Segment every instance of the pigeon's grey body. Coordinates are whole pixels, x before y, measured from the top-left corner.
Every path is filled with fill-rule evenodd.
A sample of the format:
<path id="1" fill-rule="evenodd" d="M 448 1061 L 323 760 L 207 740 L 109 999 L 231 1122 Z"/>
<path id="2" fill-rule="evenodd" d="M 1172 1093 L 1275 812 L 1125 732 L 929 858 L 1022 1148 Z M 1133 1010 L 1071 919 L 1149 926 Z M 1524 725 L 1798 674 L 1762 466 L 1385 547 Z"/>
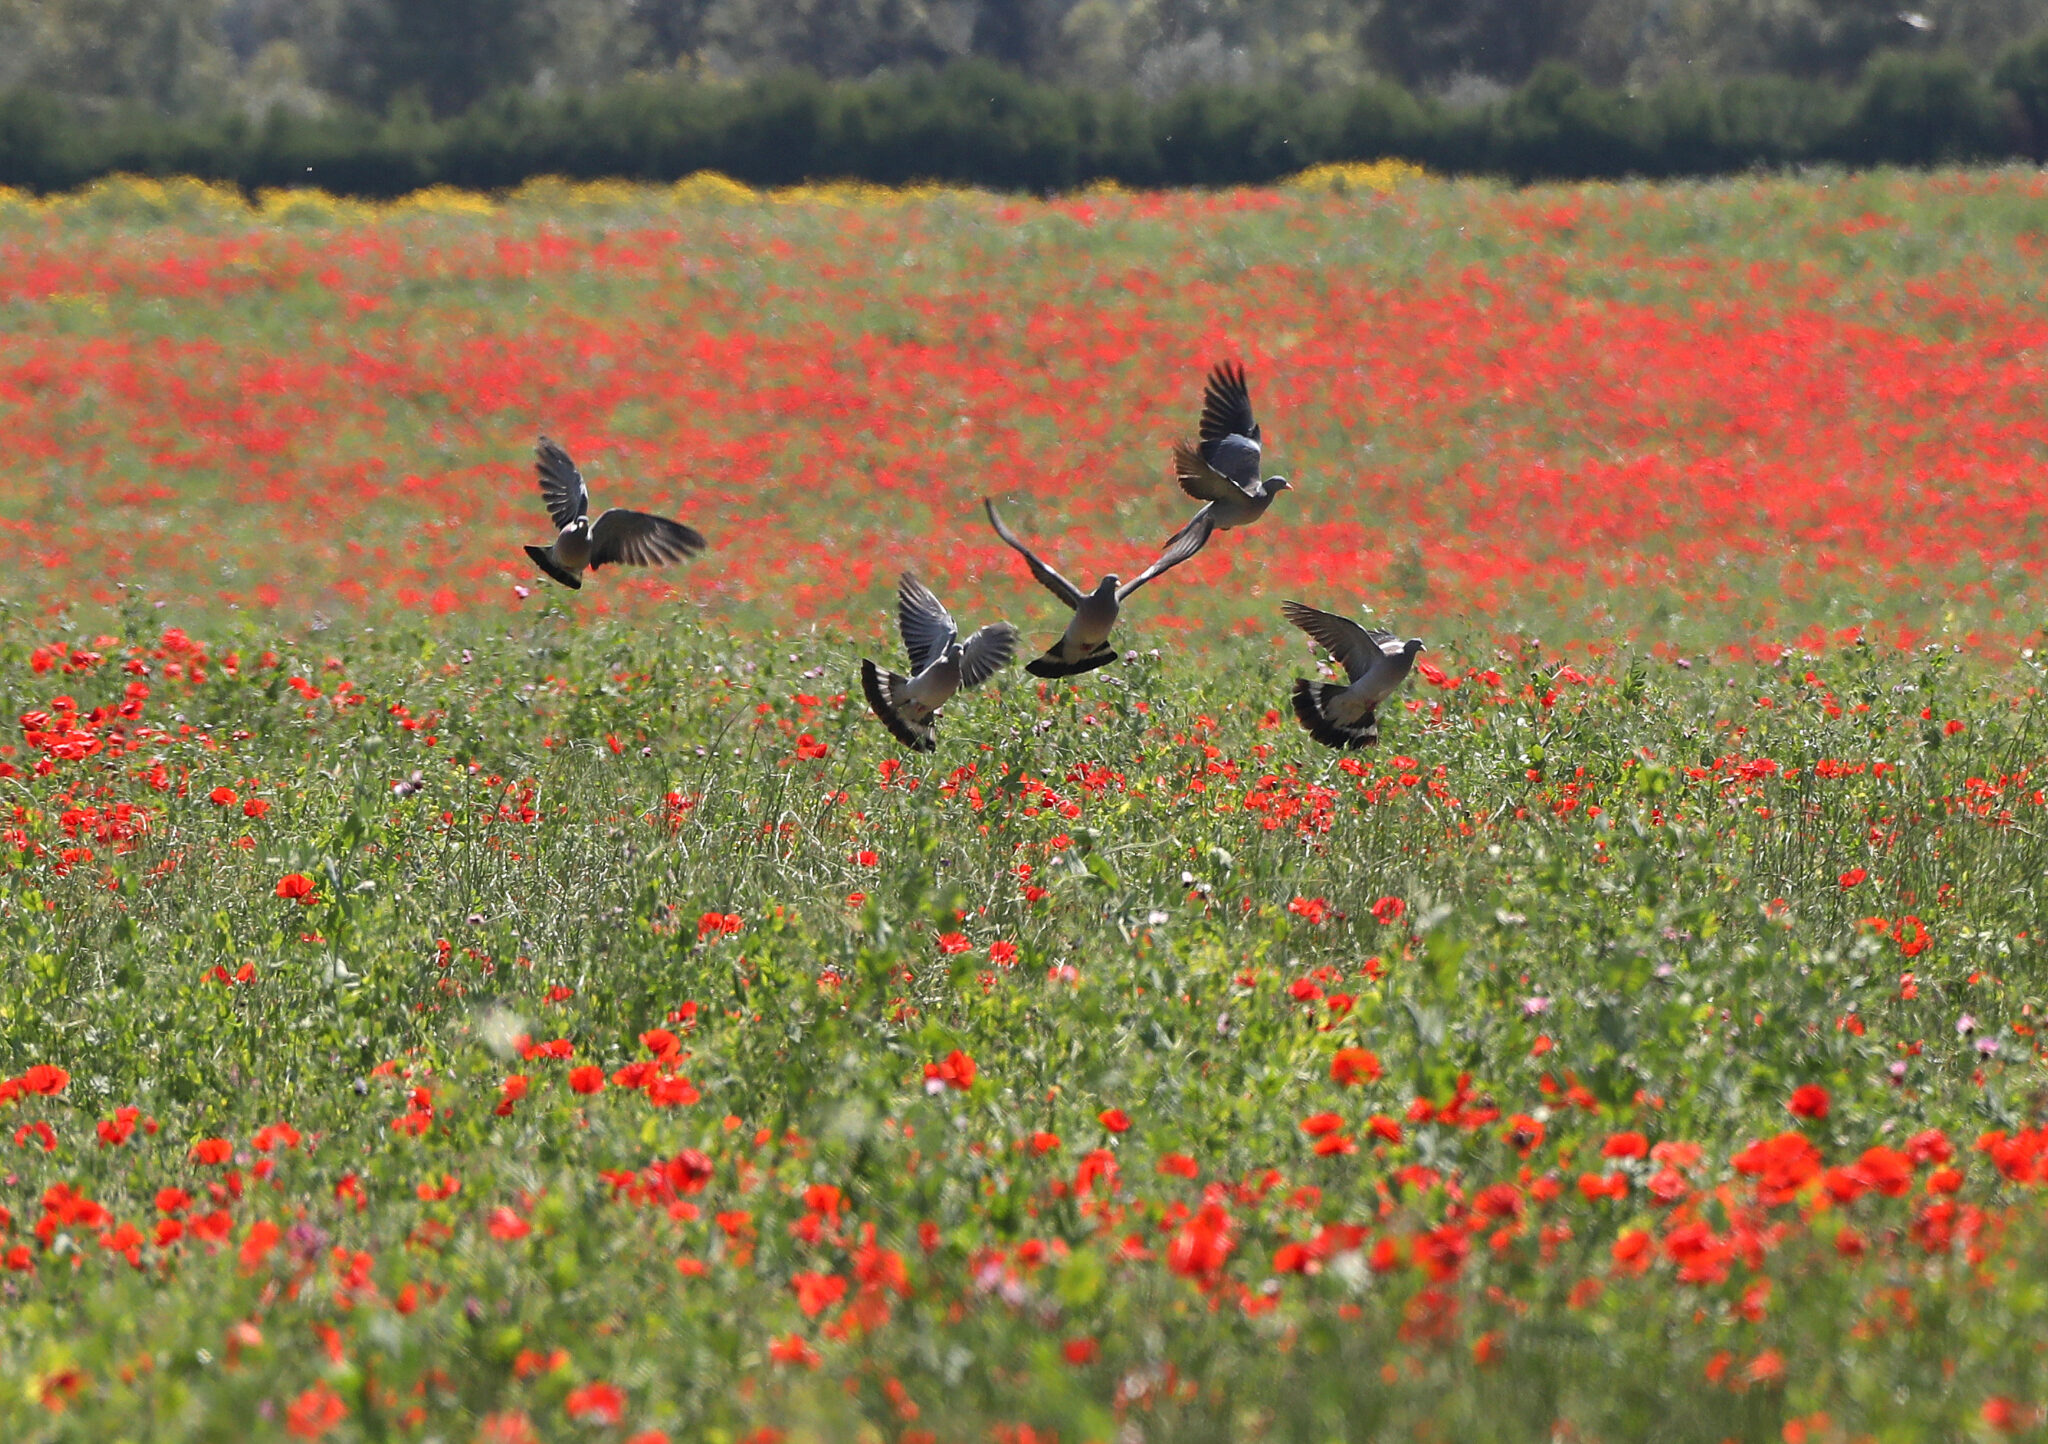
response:
<path id="1" fill-rule="evenodd" d="M 863 690 L 877 716 L 894 736 L 915 751 L 934 751 L 940 708 L 960 691 L 979 687 L 1012 659 L 1019 636 L 1007 622 L 984 626 L 962 642 L 953 619 L 940 602 L 914 575 L 905 572 L 898 583 L 898 622 L 912 670 L 910 677 L 879 668 L 864 657 L 861 666 Z"/>
<path id="2" fill-rule="evenodd" d="M 1092 591 L 1084 592 L 1038 557 L 1006 528 L 989 499 L 984 498 L 985 513 L 998 536 L 1025 559 L 1033 577 L 1075 613 L 1060 639 L 1040 657 L 1025 666 L 1032 675 L 1051 678 L 1081 674 L 1115 661 L 1118 652 L 1107 644 L 1125 600 L 1152 579 L 1194 554 L 1198 547 L 1168 548 L 1156 562 L 1126 585 L 1114 573 L 1105 575 Z"/>
<path id="3" fill-rule="evenodd" d="M 1206 382 L 1198 442 L 1177 442 L 1174 451 L 1176 478 L 1185 493 L 1207 504 L 1167 545 L 1168 553 L 1183 549 L 1189 557 L 1202 548 L 1216 531 L 1248 524 L 1262 517 L 1278 493 L 1291 488 L 1285 476 L 1262 478 L 1262 447 L 1243 368 L 1226 362 L 1213 368 Z"/>
<path id="4" fill-rule="evenodd" d="M 1426 648 L 1420 638 L 1403 640 L 1384 630 L 1364 628 L 1353 621 L 1291 601 L 1283 602 L 1283 615 L 1328 651 L 1349 677 L 1347 685 L 1296 679 L 1292 702 L 1299 721 L 1315 740 L 1336 748 L 1359 748 L 1378 741 L 1377 709 L 1411 673 L 1416 655 Z"/>
<path id="5" fill-rule="evenodd" d="M 543 497 L 559 535 L 549 547 L 525 546 L 526 553 L 543 572 L 566 587 L 581 589 L 583 571 L 617 563 L 646 566 L 665 565 L 703 552 L 707 541 L 694 529 L 666 518 L 620 508 L 607 509 L 592 522 L 586 485 L 567 451 L 543 434 L 536 443 L 536 468 Z"/>

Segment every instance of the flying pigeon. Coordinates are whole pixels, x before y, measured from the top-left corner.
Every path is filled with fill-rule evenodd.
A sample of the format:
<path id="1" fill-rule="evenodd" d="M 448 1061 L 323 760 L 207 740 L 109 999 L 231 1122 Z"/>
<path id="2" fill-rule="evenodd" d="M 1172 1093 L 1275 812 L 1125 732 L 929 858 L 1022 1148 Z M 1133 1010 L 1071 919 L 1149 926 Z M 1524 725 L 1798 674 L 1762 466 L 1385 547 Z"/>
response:
<path id="1" fill-rule="evenodd" d="M 1359 748 L 1378 741 L 1377 709 L 1410 674 L 1416 655 L 1426 648 L 1421 638 L 1403 640 L 1384 630 L 1365 628 L 1350 620 L 1288 600 L 1281 607 L 1286 618 L 1329 652 L 1348 674 L 1348 685 L 1296 679 L 1292 705 L 1302 725 L 1315 740 L 1333 748 Z"/>
<path id="2" fill-rule="evenodd" d="M 1062 637 L 1040 657 L 1025 665 L 1028 672 L 1039 677 L 1056 678 L 1086 673 L 1116 660 L 1117 651 L 1107 643 L 1124 601 L 1151 580 L 1193 555 L 1199 546 L 1170 547 L 1155 563 L 1127 584 L 1120 585 L 1117 574 L 1105 574 L 1093 590 L 1085 593 L 1027 548 L 1001 521 L 991 500 L 984 498 L 984 508 L 997 535 L 1024 558 L 1034 578 L 1075 613 Z"/>
<path id="3" fill-rule="evenodd" d="M 1198 443 L 1176 442 L 1174 449 L 1175 474 L 1181 487 L 1189 496 L 1208 503 L 1167 545 L 1168 554 L 1185 547 L 1188 556 L 1199 550 L 1217 529 L 1227 529 L 1258 520 L 1278 493 L 1291 488 L 1284 475 L 1261 479 L 1260 429 L 1254 418 L 1242 366 L 1227 362 L 1214 366 L 1206 382 Z"/>
<path id="4" fill-rule="evenodd" d="M 862 688 L 874 712 L 888 730 L 913 751 L 933 752 L 940 708 L 960 690 L 978 687 L 1012 660 L 1018 639 L 1016 628 L 1002 622 L 986 625 L 961 642 L 957 624 L 936 597 L 911 573 L 903 573 L 898 586 L 898 623 L 914 675 L 907 677 L 878 668 L 871 660 L 861 659 Z"/>
<path id="5" fill-rule="evenodd" d="M 587 486 L 567 452 L 543 434 L 536 443 L 536 469 L 544 502 L 560 533 L 548 548 L 528 544 L 524 551 L 545 574 L 569 588 L 581 589 L 583 571 L 617 563 L 645 566 L 667 565 L 703 552 L 706 539 L 693 528 L 660 516 L 618 508 L 607 509 L 592 523 L 589 518 Z"/>

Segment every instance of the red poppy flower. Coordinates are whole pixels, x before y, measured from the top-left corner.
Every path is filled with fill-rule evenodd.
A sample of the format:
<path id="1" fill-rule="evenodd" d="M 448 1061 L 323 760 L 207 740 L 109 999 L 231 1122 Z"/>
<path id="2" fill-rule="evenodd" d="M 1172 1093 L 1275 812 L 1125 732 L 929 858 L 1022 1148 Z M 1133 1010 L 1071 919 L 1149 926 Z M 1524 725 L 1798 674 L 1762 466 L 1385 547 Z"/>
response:
<path id="1" fill-rule="evenodd" d="M 1601 1148 L 1602 1157 L 1627 1159 L 1645 1157 L 1649 1150 L 1648 1142 L 1644 1135 L 1634 1132 L 1625 1132 L 1612 1135 L 1606 1139 Z"/>
<path id="2" fill-rule="evenodd" d="M 938 1093 L 950 1088 L 960 1091 L 967 1091 L 973 1087 L 978 1071 L 975 1060 L 961 1050 L 955 1049 L 939 1062 L 926 1064 L 924 1070 L 925 1084 L 927 1093 Z"/>
<path id="3" fill-rule="evenodd" d="M 734 935 L 742 931 L 744 924 L 742 916 L 737 914 L 722 914 L 713 910 L 701 915 L 698 921 L 697 934 L 699 940 Z"/>
<path id="4" fill-rule="evenodd" d="M 311 905 L 317 902 L 314 882 L 304 873 L 290 873 L 281 878 L 275 886 L 274 892 L 277 897 L 298 902 L 304 905 Z"/>
<path id="5" fill-rule="evenodd" d="M 795 1292 L 801 1311 L 808 1317 L 812 1317 L 840 1301 L 848 1291 L 847 1279 L 838 1275 L 823 1275 L 813 1272 L 795 1274 L 790 1280 L 791 1288 Z"/>
<path id="6" fill-rule="evenodd" d="M 2015 1402 L 2007 1396 L 1998 1395 L 1988 1398 L 1980 1408 L 1979 1416 L 1988 1427 L 2000 1433 L 2019 1433 L 2031 1427 L 2040 1413 L 2037 1409 Z"/>
<path id="7" fill-rule="evenodd" d="M 35 1064 L 25 1070 L 20 1079 L 22 1090 L 32 1093 L 52 1096 L 63 1091 L 70 1079 L 69 1073 L 63 1068 L 47 1064 Z"/>
<path id="8" fill-rule="evenodd" d="M 1804 1084 L 1795 1088 L 1787 1104 L 1788 1109 L 1795 1117 L 1823 1120 L 1828 1117 L 1830 1106 L 1830 1096 L 1825 1088 L 1816 1084 Z"/>
<path id="9" fill-rule="evenodd" d="M 1229 1213 L 1220 1204 L 1206 1204 L 1182 1225 L 1167 1248 L 1167 1265 L 1175 1272 L 1189 1277 L 1205 1278 L 1219 1272 L 1235 1247 L 1235 1238 Z"/>
<path id="10" fill-rule="evenodd" d="M 1367 1049 L 1356 1047 L 1345 1047 L 1337 1050 L 1333 1057 L 1330 1072 L 1331 1079 L 1341 1085 L 1373 1082 L 1382 1076 L 1382 1065 L 1376 1055 Z"/>
<path id="11" fill-rule="evenodd" d="M 325 1382 L 317 1383 L 300 1394 L 286 1410 L 286 1431 L 295 1438 L 312 1439 L 320 1438 L 337 1426 L 347 1416 L 347 1408 L 343 1401 Z"/>
<path id="12" fill-rule="evenodd" d="M 624 1392 L 614 1385 L 600 1380 L 569 1391 L 565 1401 L 565 1411 L 570 1419 L 577 1422 L 602 1425 L 616 1425 L 622 1420 L 627 1400 Z"/>
<path id="13" fill-rule="evenodd" d="M 475 1444 L 540 1444 L 529 1417 L 521 1410 L 510 1410 L 486 1415 L 479 1423 Z"/>
<path id="14" fill-rule="evenodd" d="M 1321 924 L 1327 921 L 1330 915 L 1330 910 L 1326 901 L 1321 898 L 1311 898 L 1296 896 L 1288 905 L 1289 912 L 1301 917 L 1311 924 Z"/>
<path id="15" fill-rule="evenodd" d="M 114 1118 L 99 1121 L 96 1126 L 96 1132 L 102 1146 L 118 1146 L 125 1143 L 134 1132 L 139 1116 L 139 1109 L 130 1106 L 117 1109 Z"/>

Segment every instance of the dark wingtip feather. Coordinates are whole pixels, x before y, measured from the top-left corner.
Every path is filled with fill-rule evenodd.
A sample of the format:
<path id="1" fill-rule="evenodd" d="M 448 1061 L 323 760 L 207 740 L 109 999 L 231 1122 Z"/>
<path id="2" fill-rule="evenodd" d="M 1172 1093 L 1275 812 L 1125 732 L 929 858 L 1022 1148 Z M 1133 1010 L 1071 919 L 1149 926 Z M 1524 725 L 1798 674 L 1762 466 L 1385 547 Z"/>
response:
<path id="1" fill-rule="evenodd" d="M 1359 749 L 1377 741 L 1377 717 L 1369 716 L 1357 731 L 1344 729 L 1330 720 L 1326 711 L 1326 703 L 1329 697 L 1344 690 L 1336 684 L 1314 682 L 1307 679 L 1296 679 L 1293 695 L 1293 708 L 1300 723 L 1313 739 L 1326 746 L 1338 749 Z"/>
<path id="2" fill-rule="evenodd" d="M 1212 367 L 1205 385 L 1202 415 L 1199 431 L 1205 461 L 1213 455 L 1214 444 L 1226 436 L 1236 433 L 1257 441 L 1260 435 L 1250 400 L 1246 374 L 1242 364 L 1224 360 Z"/>

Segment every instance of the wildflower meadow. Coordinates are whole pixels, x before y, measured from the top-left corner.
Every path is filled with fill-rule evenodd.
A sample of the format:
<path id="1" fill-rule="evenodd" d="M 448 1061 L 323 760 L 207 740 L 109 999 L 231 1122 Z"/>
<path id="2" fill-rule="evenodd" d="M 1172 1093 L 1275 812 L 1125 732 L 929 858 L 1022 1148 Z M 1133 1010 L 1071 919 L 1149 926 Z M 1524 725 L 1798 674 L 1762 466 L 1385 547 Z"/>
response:
<path id="1" fill-rule="evenodd" d="M 1316 172 L 1274 189 L 1021 198 L 952 190 L 531 185 L 498 197 L 434 191 L 382 206 L 122 179 L 47 200 L 0 192 L 0 717 L 0 1439 L 1118 1444 L 1177 1440 L 1882 1441 L 2038 1438 L 2048 1426 L 2047 719 L 2040 694 L 2048 533 L 2048 180 L 2023 169 L 1517 190 L 1381 167 Z M 1169 473 L 1211 363 L 1243 360 L 1284 496 L 1130 601 L 1110 667 L 1054 682 L 1012 670 L 949 703 L 935 754 L 905 753 L 864 706 L 857 659 L 893 653 L 896 575 L 916 570 L 967 624 L 1007 617 L 1033 656 L 1067 621 L 983 520 L 981 497 L 1068 576 L 1138 572 L 1192 509 Z M 554 587 L 520 550 L 552 535 L 531 468 L 541 430 L 572 450 L 598 498 L 679 517 L 710 539 L 697 561 Z M 1331 670 L 1278 610 L 1287 598 L 1428 640 L 1369 750 L 1321 748 L 1288 712 L 1292 681 Z"/>

